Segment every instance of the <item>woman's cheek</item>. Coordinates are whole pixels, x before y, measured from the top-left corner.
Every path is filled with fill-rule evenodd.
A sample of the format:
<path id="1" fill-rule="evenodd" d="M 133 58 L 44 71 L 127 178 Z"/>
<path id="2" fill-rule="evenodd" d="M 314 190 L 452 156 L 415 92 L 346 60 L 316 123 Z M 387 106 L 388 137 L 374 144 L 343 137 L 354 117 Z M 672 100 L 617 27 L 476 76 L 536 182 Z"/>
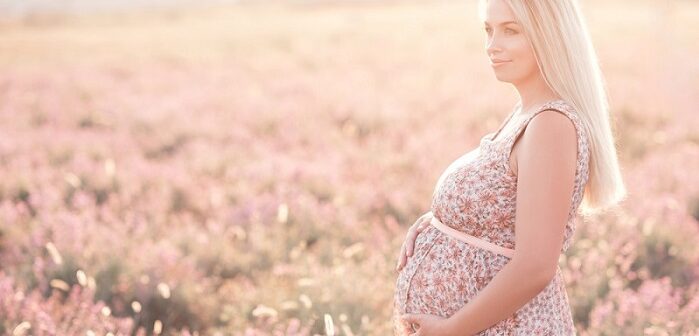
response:
<path id="1" fill-rule="evenodd" d="M 518 51 L 514 57 L 516 62 L 520 64 L 516 65 L 521 68 L 525 72 L 529 72 L 535 70 L 538 66 L 536 63 L 535 55 L 529 45 L 525 43 L 523 43 L 518 47 Z"/>
<path id="2" fill-rule="evenodd" d="M 516 42 L 515 50 L 517 51 L 515 56 L 519 59 L 526 60 L 530 58 L 533 58 L 533 52 L 527 41 L 522 39 L 518 39 Z"/>

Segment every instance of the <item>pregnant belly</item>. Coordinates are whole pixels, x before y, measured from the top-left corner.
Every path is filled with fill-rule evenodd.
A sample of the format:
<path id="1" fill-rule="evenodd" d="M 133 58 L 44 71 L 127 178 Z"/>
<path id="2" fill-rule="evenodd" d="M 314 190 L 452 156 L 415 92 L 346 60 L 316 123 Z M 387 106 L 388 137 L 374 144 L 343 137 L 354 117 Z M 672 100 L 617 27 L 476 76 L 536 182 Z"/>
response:
<path id="1" fill-rule="evenodd" d="M 426 235 L 423 241 L 416 240 L 415 254 L 408 262 L 399 276 L 397 284 L 395 299 L 401 312 L 433 314 L 446 317 L 450 316 L 464 305 L 492 280 L 495 274 L 506 264 L 509 259 L 480 248 L 472 246 L 447 236 L 433 228 L 430 235 Z"/>
<path id="2" fill-rule="evenodd" d="M 467 302 L 473 282 L 473 273 L 467 261 L 463 259 L 463 250 L 451 239 L 437 239 L 435 243 L 420 264 L 416 266 L 415 271 L 408 285 L 406 308 L 410 310 L 416 310 L 420 313 L 425 313 L 449 317 Z"/>

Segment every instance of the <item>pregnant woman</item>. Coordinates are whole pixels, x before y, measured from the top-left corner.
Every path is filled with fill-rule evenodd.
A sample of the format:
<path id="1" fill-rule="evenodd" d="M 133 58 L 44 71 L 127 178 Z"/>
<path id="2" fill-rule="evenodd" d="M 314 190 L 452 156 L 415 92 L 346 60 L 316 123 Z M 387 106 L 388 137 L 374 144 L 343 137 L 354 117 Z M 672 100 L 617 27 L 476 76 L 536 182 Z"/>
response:
<path id="1" fill-rule="evenodd" d="M 484 135 L 476 148 L 452 162 L 437 181 L 430 208 L 409 230 L 398 260 L 398 274 L 394 296 L 393 321 L 395 335 L 445 336 L 468 335 L 576 335 L 563 277 L 557 261 L 571 245 L 579 205 L 586 214 L 602 210 L 619 202 L 626 196 L 612 133 L 601 73 L 577 0 L 487 0 L 478 3 L 486 35 L 486 50 L 497 80 L 513 84 L 519 95 L 519 101 L 497 131 Z"/>

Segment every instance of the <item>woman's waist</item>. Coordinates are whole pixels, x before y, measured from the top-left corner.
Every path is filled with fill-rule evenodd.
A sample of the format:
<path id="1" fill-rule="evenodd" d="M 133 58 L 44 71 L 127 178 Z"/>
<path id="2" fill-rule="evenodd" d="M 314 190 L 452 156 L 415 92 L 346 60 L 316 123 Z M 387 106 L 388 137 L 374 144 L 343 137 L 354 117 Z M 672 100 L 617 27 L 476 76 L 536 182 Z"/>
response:
<path id="1" fill-rule="evenodd" d="M 432 216 L 430 223 L 432 227 L 449 237 L 479 248 L 491 251 L 497 254 L 512 258 L 514 254 L 514 249 L 508 247 L 509 244 L 495 240 L 489 240 L 469 234 L 465 232 L 456 229 L 443 223 L 436 217 Z"/>

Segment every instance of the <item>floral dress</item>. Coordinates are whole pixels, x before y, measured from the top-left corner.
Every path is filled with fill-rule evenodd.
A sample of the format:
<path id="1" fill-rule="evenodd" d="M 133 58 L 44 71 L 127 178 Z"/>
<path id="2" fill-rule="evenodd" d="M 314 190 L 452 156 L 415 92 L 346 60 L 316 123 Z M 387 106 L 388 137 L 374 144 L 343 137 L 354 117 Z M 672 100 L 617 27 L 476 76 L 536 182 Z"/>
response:
<path id="1" fill-rule="evenodd" d="M 501 131 L 512 118 L 513 112 L 497 132 L 489 133 L 482 138 L 478 147 L 454 161 L 441 176 L 437 183 L 431 205 L 432 214 L 445 225 L 465 233 L 509 249 L 515 249 L 515 214 L 517 175 L 509 168 L 509 157 L 513 144 L 532 118 L 543 111 L 550 110 L 560 112 L 570 119 L 576 128 L 577 140 L 577 161 L 574 190 L 561 253 L 565 253 L 570 246 L 575 229 L 575 221 L 578 207 L 581 202 L 585 185 L 588 179 L 589 145 L 587 133 L 573 107 L 562 99 L 544 103 L 530 115 L 516 122 L 505 132 Z M 414 252 L 398 275 L 395 289 L 392 322 L 395 335 L 409 335 L 413 332 L 411 327 L 400 321 L 399 316 L 405 313 L 419 313 L 448 317 L 452 315 L 478 294 L 509 261 L 509 257 L 457 240 L 430 225 L 416 237 Z M 476 335 L 576 335 L 561 269 L 557 267 L 554 278 L 539 294 L 509 317 L 482 331 Z"/>

